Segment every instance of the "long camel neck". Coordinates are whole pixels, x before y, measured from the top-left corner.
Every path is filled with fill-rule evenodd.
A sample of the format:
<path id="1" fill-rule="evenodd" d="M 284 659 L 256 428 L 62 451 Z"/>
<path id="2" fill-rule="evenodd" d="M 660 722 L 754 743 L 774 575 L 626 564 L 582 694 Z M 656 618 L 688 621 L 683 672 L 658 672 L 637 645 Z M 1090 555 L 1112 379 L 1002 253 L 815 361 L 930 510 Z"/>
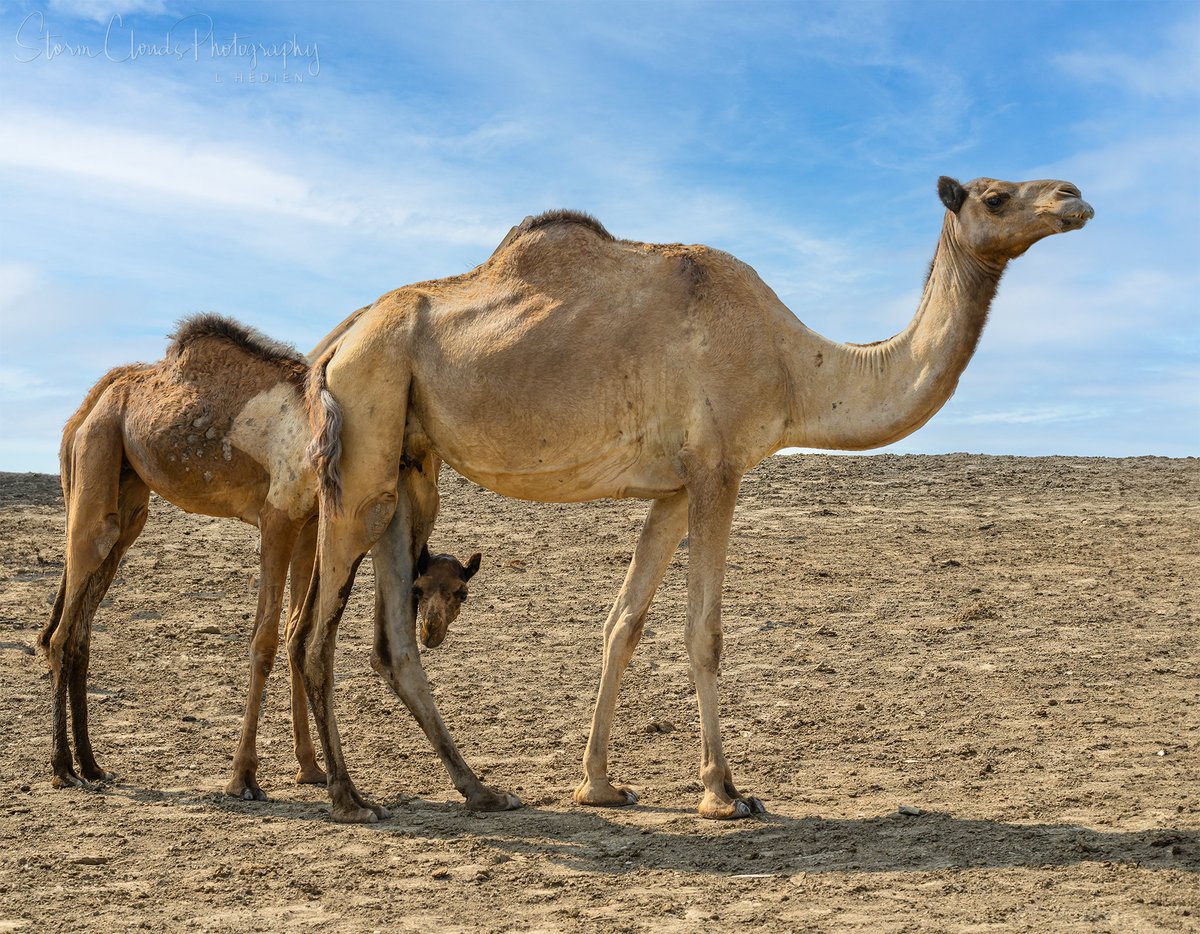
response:
<path id="1" fill-rule="evenodd" d="M 825 339 L 798 323 L 790 336 L 788 425 L 784 445 L 858 451 L 896 442 L 924 425 L 954 393 L 959 377 L 975 351 L 1004 267 L 980 260 L 958 240 L 956 218 L 948 213 L 916 315 L 904 331 L 888 340 L 866 345 L 843 344 Z"/>

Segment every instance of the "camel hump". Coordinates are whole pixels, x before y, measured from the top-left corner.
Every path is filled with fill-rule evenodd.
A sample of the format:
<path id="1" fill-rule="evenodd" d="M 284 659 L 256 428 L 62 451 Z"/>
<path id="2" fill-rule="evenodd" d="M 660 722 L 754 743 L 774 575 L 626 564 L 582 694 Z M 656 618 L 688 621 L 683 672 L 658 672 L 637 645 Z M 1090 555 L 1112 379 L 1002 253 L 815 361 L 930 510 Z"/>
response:
<path id="1" fill-rule="evenodd" d="M 587 227 L 603 239 L 610 241 L 615 239 L 599 220 L 587 213 L 580 211 L 568 209 L 556 209 L 544 212 L 536 216 L 527 216 L 515 230 L 523 233 L 558 224 L 572 224 Z M 510 231 L 510 237 L 514 231 Z"/>
<path id="2" fill-rule="evenodd" d="M 167 353 L 168 358 L 177 357 L 191 345 L 204 339 L 213 339 L 223 341 L 256 358 L 274 365 L 284 365 L 290 369 L 299 366 L 302 372 L 307 370 L 307 363 L 304 357 L 291 345 L 272 339 L 255 329 L 229 317 L 213 313 L 202 313 L 179 320 L 175 331 L 169 336 L 171 340 Z"/>

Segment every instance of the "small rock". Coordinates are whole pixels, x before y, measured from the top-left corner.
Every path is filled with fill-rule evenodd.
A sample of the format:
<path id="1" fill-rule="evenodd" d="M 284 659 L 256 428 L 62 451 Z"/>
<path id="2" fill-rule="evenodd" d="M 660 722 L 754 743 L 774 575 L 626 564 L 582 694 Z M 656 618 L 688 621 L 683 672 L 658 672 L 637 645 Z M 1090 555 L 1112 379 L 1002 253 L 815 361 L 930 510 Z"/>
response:
<path id="1" fill-rule="evenodd" d="M 922 809 L 915 806 L 905 804 L 899 806 L 898 811 L 899 814 L 907 816 L 919 816 L 924 813 Z"/>
<path id="2" fill-rule="evenodd" d="M 220 635 L 221 631 L 219 627 L 215 625 L 207 625 L 197 629 L 198 633 L 203 634 Z"/>
<path id="3" fill-rule="evenodd" d="M 132 619 L 136 621 L 149 620 L 159 620 L 162 618 L 160 613 L 154 610 L 145 610 L 136 612 L 132 615 Z"/>
<path id="4" fill-rule="evenodd" d="M 103 865 L 110 861 L 111 857 L 105 856 L 82 856 L 71 861 L 75 864 L 82 865 Z"/>
<path id="5" fill-rule="evenodd" d="M 450 874 L 449 870 L 444 867 L 438 867 L 431 872 L 431 878 L 437 880 L 441 880 L 449 878 Z"/>

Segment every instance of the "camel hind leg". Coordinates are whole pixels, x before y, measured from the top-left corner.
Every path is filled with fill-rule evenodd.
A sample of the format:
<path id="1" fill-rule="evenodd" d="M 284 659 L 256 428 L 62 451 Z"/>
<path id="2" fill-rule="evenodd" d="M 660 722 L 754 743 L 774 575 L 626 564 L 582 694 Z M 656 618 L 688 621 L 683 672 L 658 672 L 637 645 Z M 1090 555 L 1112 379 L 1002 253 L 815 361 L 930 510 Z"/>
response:
<path id="1" fill-rule="evenodd" d="M 317 761 L 309 724 L 307 693 L 305 689 L 302 669 L 292 665 L 289 655 L 289 671 L 291 687 L 291 705 L 293 746 L 298 765 L 295 780 L 298 784 L 326 784 L 327 776 Z M 315 517 L 304 526 L 294 547 L 290 568 L 290 592 L 286 640 L 289 642 L 299 620 L 312 579 L 315 562 L 318 524 Z"/>
<path id="2" fill-rule="evenodd" d="M 364 799 L 351 782 L 342 752 L 333 705 L 333 669 L 336 634 L 360 561 L 388 527 L 395 512 L 408 392 L 408 376 L 398 364 L 404 353 L 376 342 L 358 343 L 351 338 L 331 357 L 318 362 L 310 376 L 309 395 L 319 425 L 317 461 L 322 489 L 316 564 L 305 607 L 287 643 L 292 665 L 301 668 L 314 722 L 322 743 L 333 820 L 343 822 L 373 822 L 388 815 L 387 810 Z"/>
<path id="3" fill-rule="evenodd" d="M 406 470 L 402 479 L 395 517 L 373 551 L 376 586 L 376 629 L 372 664 L 412 714 L 428 738 L 469 809 L 485 811 L 509 810 L 522 806 L 516 795 L 483 784 L 462 756 L 441 717 L 421 662 L 415 636 L 415 613 L 412 595 L 415 557 L 428 540 L 438 509 L 436 471 L 430 459 L 423 470 Z"/>
<path id="4" fill-rule="evenodd" d="M 119 497 L 120 537 L 93 577 L 94 583 L 90 589 L 76 633 L 76 646 L 73 665 L 69 668 L 68 679 L 75 752 L 82 778 L 89 781 L 108 781 L 115 777 L 113 773 L 107 772 L 98 765 L 91 745 L 88 724 L 87 679 L 90 655 L 91 621 L 100 602 L 110 586 L 124 556 L 144 527 L 148 512 L 149 489 L 141 478 L 127 469 L 122 474 Z"/>
<path id="5" fill-rule="evenodd" d="M 123 445 L 117 419 L 100 414 L 89 418 L 78 430 L 67 450 L 63 470 L 71 476 L 67 499 L 67 538 L 64 573 L 52 615 L 39 640 L 47 656 L 53 684 L 52 717 L 52 765 L 55 787 L 80 786 L 89 778 L 100 779 L 110 777 L 96 764 L 88 733 L 86 687 L 91 621 L 111 582 L 122 557 L 144 526 L 149 490 L 139 477 L 123 466 Z M 85 776 L 75 773 L 66 729 L 68 692 L 77 750 Z"/>

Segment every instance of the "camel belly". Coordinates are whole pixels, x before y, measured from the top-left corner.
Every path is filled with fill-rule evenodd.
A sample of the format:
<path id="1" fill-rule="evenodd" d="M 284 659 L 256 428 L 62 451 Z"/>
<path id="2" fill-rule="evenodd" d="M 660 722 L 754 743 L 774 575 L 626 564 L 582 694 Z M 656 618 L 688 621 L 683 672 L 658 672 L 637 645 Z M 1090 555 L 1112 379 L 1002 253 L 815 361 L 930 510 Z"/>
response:
<path id="1" fill-rule="evenodd" d="M 500 495 L 540 502 L 579 502 L 610 498 L 660 498 L 681 489 L 682 480 L 671 458 L 651 453 L 636 439 L 616 439 L 604 446 L 582 445 L 568 449 L 548 439 L 525 440 L 518 445 L 508 445 L 484 432 L 451 432 L 436 426 L 421 425 L 418 430 L 443 460 L 464 477 Z"/>

